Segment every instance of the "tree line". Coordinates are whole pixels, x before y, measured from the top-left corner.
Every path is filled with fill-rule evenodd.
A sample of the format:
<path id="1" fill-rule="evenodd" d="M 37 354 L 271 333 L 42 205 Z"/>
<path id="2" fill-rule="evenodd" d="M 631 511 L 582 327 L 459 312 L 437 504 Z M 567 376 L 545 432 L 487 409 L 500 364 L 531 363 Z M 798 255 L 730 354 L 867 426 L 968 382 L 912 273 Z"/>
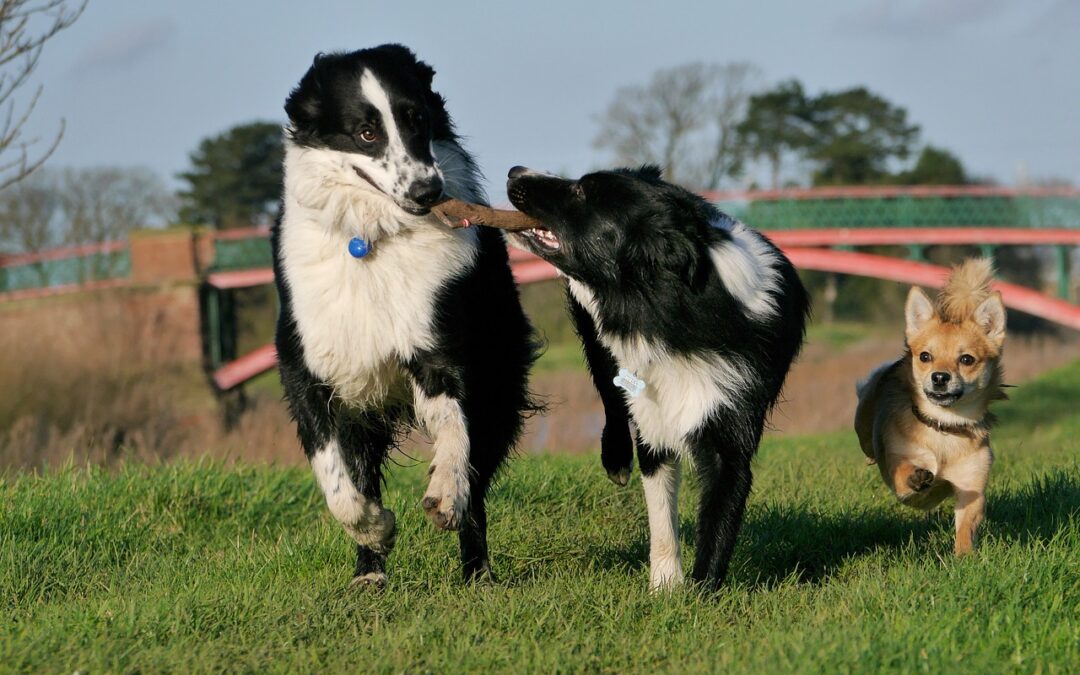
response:
<path id="1" fill-rule="evenodd" d="M 963 184 L 971 181 L 959 159 L 946 150 L 929 145 L 919 146 L 920 127 L 909 120 L 907 110 L 862 86 L 810 95 L 799 81 L 792 78 L 766 88 L 759 86 L 760 71 L 749 63 L 711 64 L 698 62 L 657 71 L 647 83 L 621 87 L 599 120 L 593 146 L 609 153 L 616 164 L 652 163 L 662 167 L 668 179 L 697 190 L 713 190 L 726 186 L 762 186 L 753 169 L 768 176 L 767 188 L 803 183 L 807 174 L 811 185 L 920 184 Z M 905 162 L 918 151 L 917 159 L 908 167 Z"/>
<path id="2" fill-rule="evenodd" d="M 864 87 L 811 94 L 794 78 L 763 88 L 760 69 L 750 63 L 708 64 L 697 62 L 655 72 L 647 82 L 619 88 L 604 113 L 598 116 L 594 145 L 618 165 L 652 163 L 661 166 L 669 180 L 700 191 L 728 187 L 780 187 L 792 184 L 960 184 L 972 180 L 958 159 L 946 150 L 919 143 L 920 126 L 910 121 L 906 110 Z M 281 188 L 283 148 L 281 124 L 259 121 L 238 125 L 202 140 L 189 156 L 190 167 L 177 176 L 183 186 L 174 194 L 150 170 L 134 168 L 54 170 L 40 168 L 60 139 L 59 133 L 40 156 L 30 157 L 26 144 L 18 145 L 21 124 L 0 139 L 0 169 L 7 165 L 10 173 L 0 176 L 0 252 L 32 251 L 59 244 L 96 243 L 125 238 L 133 228 L 161 222 L 204 224 L 220 229 L 269 224 L 276 215 Z M 0 13 L 0 30 L 13 47 L 16 83 L 32 72 L 44 42 L 77 19 L 83 4 L 62 12 L 40 35 L 25 35 L 28 26 Z M 34 5 L 23 0 L 0 0 L 0 10 L 11 4 L 27 12 L 39 6 L 55 12 L 65 8 L 61 0 Z M 0 90 L 0 102 L 13 107 L 15 87 Z M 34 93 L 23 117 L 33 110 Z"/>

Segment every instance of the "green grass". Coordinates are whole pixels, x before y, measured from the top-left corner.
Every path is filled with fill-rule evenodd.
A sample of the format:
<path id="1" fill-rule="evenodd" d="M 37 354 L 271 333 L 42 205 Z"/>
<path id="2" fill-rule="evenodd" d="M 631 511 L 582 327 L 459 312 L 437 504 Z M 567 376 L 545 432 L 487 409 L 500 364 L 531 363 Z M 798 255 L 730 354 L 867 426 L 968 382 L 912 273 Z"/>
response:
<path id="1" fill-rule="evenodd" d="M 305 470 L 198 463 L 155 467 L 129 466 L 117 472 L 67 468 L 40 477 L 23 475 L 0 481 L 0 616 L 0 670 L 9 671 L 459 671 L 958 672 L 1075 672 L 1080 660 L 1080 371 L 1080 361 L 1013 391 L 1013 401 L 1002 404 L 982 547 L 964 560 L 951 556 L 952 524 L 946 512 L 927 519 L 894 503 L 849 434 L 769 439 L 757 459 L 755 487 L 727 586 L 711 598 L 686 590 L 654 596 L 647 593 L 647 527 L 639 484 L 620 489 L 605 480 L 597 457 L 521 458 L 513 463 L 491 498 L 491 544 L 499 585 L 466 588 L 458 579 L 455 536 L 434 532 L 420 511 L 424 466 L 394 467 L 386 495 L 401 525 L 388 588 L 382 593 L 345 590 L 354 560 L 345 536 L 331 519 Z M 683 536 L 690 544 L 693 480 L 683 494 Z"/>

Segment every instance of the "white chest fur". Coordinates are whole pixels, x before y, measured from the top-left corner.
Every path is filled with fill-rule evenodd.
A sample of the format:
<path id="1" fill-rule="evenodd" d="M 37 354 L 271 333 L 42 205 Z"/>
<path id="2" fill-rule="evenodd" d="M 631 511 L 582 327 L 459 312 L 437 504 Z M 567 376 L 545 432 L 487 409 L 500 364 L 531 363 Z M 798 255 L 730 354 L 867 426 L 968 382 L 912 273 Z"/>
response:
<path id="1" fill-rule="evenodd" d="M 637 396 L 624 395 L 636 426 L 643 439 L 653 446 L 688 455 L 687 436 L 699 428 L 718 407 L 734 407 L 737 394 L 752 373 L 745 365 L 733 359 L 710 353 L 689 356 L 671 353 L 662 346 L 642 339 L 623 339 L 605 334 L 592 291 L 580 282 L 568 280 L 569 289 L 577 301 L 583 305 L 593 318 L 601 341 L 614 356 L 619 366 L 626 369 L 645 382 L 645 389 Z"/>
<path id="2" fill-rule="evenodd" d="M 366 214 L 362 199 L 353 200 L 343 217 L 328 220 L 322 209 L 309 209 L 287 194 L 281 233 L 281 254 L 285 278 L 291 293 L 291 309 L 298 328 L 307 368 L 334 387 L 336 396 L 357 407 L 376 405 L 398 388 L 401 376 L 398 363 L 435 344 L 434 322 L 438 292 L 449 281 L 467 272 L 474 264 L 479 246 L 475 230 L 450 230 L 424 219 L 402 216 L 402 220 L 373 232 L 372 223 L 386 220 L 385 206 Z M 361 234 L 371 238 L 371 253 L 356 260 L 347 251 L 348 240 Z"/>

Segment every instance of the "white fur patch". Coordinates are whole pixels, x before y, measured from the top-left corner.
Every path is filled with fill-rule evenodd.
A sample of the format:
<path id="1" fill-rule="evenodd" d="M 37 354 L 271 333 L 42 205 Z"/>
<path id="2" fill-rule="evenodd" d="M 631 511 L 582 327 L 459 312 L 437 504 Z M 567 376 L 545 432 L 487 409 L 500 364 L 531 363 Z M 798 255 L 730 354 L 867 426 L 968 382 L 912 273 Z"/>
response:
<path id="1" fill-rule="evenodd" d="M 678 493 L 681 474 L 681 468 L 678 459 L 660 466 L 652 476 L 642 476 L 642 480 L 648 512 L 650 536 L 650 590 L 654 591 L 678 585 L 683 581 L 679 536 Z"/>
<path id="2" fill-rule="evenodd" d="M 753 374 L 747 365 L 736 359 L 713 353 L 690 355 L 672 354 L 662 346 L 642 339 L 623 339 L 604 334 L 593 291 L 582 283 L 571 279 L 568 283 L 572 295 L 591 315 L 597 327 L 600 340 L 611 352 L 620 367 L 626 369 L 645 382 L 645 389 L 639 396 L 625 397 L 635 424 L 643 439 L 655 448 L 671 450 L 684 455 L 690 454 L 685 438 L 700 427 L 718 407 L 733 409 L 739 393 Z"/>
<path id="3" fill-rule="evenodd" d="M 331 512 L 358 544 L 368 546 L 377 552 L 388 552 L 394 543 L 395 517 L 392 511 L 383 508 L 377 502 L 368 499 L 357 490 L 350 476 L 336 441 L 332 441 L 311 456 L 311 466 Z"/>
<path id="4" fill-rule="evenodd" d="M 333 385 L 335 394 L 356 407 L 379 405 L 390 393 L 408 394 L 396 364 L 435 344 L 433 328 L 437 292 L 448 282 L 472 269 L 478 250 L 477 228 L 452 230 L 440 224 L 434 216 L 411 217 L 356 176 L 349 165 L 349 153 L 302 148 L 286 141 L 285 176 L 285 209 L 280 231 L 283 274 L 292 294 L 292 311 L 304 349 L 305 363 L 316 376 Z M 369 241 L 372 250 L 362 259 L 353 258 L 347 251 L 349 239 L 359 236 Z"/>
<path id="5" fill-rule="evenodd" d="M 780 288 L 781 280 L 777 265 L 779 261 L 773 250 L 769 247 L 759 234 L 746 227 L 743 223 L 727 218 L 715 221 L 714 226 L 728 231 L 733 239 L 713 247 L 710 251 L 710 256 L 722 281 L 727 289 L 747 310 L 749 314 L 760 319 L 773 318 L 778 312 L 776 296 Z"/>
<path id="6" fill-rule="evenodd" d="M 414 404 L 417 417 L 433 440 L 434 448 L 429 485 L 424 497 L 434 499 L 438 509 L 448 523 L 459 525 L 466 515 L 470 494 L 470 464 L 469 460 L 470 446 L 467 423 L 459 402 L 445 395 L 427 397 L 418 386 L 414 386 Z"/>

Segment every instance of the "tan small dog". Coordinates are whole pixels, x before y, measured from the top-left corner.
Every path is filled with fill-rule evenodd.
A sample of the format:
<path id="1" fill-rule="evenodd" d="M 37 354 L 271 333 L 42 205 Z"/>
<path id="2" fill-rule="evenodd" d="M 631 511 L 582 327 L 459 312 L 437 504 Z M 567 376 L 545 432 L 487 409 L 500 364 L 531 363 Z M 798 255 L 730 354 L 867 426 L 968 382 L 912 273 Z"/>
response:
<path id="1" fill-rule="evenodd" d="M 898 361 L 880 366 L 856 387 L 859 399 L 854 426 L 869 463 L 877 463 L 883 478 L 902 503 L 924 510 L 932 509 L 949 496 L 955 495 L 956 555 L 972 551 L 977 527 L 983 519 L 986 486 L 993 457 L 988 434 L 993 418 L 987 407 L 992 401 L 1003 399 L 1001 356 L 1006 333 L 1006 316 L 999 292 L 989 290 L 993 272 L 990 260 L 971 259 L 956 267 L 934 305 L 921 289 L 912 287 L 905 306 L 907 351 Z"/>

